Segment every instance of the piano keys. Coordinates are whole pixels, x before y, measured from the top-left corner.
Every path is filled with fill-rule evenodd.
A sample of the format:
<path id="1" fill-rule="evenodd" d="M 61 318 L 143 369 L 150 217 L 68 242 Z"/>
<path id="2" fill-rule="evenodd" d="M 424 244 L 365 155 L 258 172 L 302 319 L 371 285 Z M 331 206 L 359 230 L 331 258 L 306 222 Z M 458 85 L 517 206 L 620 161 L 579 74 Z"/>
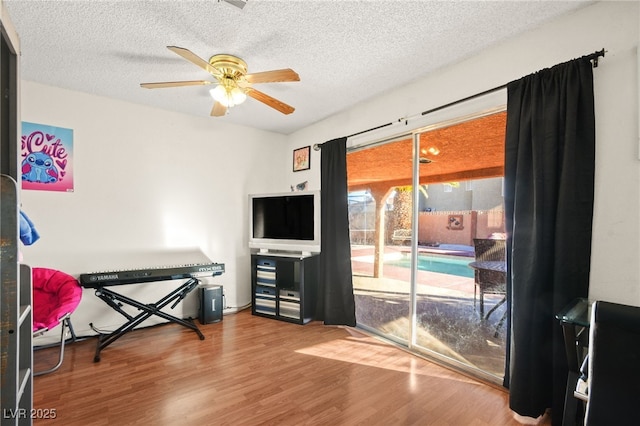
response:
<path id="1" fill-rule="evenodd" d="M 86 288 L 97 288 L 101 287 L 168 280 L 191 278 L 199 278 L 220 275 L 225 272 L 225 265 L 221 263 L 198 263 L 173 266 L 102 272 L 86 273 L 80 274 L 79 280 L 82 286 Z"/>

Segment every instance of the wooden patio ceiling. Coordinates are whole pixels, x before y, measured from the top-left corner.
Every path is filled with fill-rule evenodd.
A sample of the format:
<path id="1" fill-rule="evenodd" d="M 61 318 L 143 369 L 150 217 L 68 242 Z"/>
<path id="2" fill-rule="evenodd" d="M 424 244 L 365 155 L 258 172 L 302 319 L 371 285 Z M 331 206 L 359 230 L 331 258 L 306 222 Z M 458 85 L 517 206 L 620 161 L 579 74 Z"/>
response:
<path id="1" fill-rule="evenodd" d="M 504 159 L 506 112 L 502 112 L 420 134 L 420 157 L 428 159 L 433 162 L 420 165 L 420 184 L 461 181 L 473 179 L 502 176 L 504 172 Z M 412 185 L 412 137 L 403 140 L 353 152 L 347 155 L 348 186 L 350 191 L 376 188 L 380 189 L 401 186 Z M 427 150 L 433 147 L 440 152 L 435 156 Z"/>

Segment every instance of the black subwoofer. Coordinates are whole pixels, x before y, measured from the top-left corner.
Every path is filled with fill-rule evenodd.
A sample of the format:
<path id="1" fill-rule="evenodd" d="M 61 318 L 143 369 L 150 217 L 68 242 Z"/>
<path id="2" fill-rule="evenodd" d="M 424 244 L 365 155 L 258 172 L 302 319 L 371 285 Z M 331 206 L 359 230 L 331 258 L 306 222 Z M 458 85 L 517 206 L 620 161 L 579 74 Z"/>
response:
<path id="1" fill-rule="evenodd" d="M 200 299 L 199 312 L 199 320 L 201 324 L 208 324 L 217 322 L 222 320 L 223 316 L 223 286 L 204 286 L 200 288 L 199 299 Z"/>

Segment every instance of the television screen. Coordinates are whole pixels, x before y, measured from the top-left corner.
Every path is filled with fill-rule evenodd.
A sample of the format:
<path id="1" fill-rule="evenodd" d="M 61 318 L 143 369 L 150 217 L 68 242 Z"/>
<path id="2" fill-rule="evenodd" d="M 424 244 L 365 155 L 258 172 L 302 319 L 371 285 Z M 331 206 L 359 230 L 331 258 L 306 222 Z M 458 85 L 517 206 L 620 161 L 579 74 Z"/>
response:
<path id="1" fill-rule="evenodd" d="M 267 252 L 273 250 L 283 252 L 319 253 L 321 249 L 320 244 L 321 237 L 320 216 L 320 191 L 306 191 L 300 192 L 269 194 L 255 194 L 249 195 L 249 247 L 258 249 L 262 252 Z"/>
<path id="2" fill-rule="evenodd" d="M 253 198 L 253 238 L 296 240 L 314 240 L 314 195 L 310 195 L 282 196 L 276 196 L 257 198 Z"/>

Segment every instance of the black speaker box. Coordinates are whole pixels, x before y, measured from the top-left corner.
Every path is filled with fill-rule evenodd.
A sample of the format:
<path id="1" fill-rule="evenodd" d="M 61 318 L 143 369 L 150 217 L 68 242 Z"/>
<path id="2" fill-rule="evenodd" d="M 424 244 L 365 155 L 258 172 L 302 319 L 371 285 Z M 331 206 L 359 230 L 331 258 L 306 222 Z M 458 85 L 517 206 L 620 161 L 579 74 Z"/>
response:
<path id="1" fill-rule="evenodd" d="M 217 322 L 222 320 L 223 316 L 223 290 L 222 286 L 205 286 L 200 288 L 199 299 L 200 297 L 199 316 L 199 320 L 201 324 L 208 324 Z"/>

